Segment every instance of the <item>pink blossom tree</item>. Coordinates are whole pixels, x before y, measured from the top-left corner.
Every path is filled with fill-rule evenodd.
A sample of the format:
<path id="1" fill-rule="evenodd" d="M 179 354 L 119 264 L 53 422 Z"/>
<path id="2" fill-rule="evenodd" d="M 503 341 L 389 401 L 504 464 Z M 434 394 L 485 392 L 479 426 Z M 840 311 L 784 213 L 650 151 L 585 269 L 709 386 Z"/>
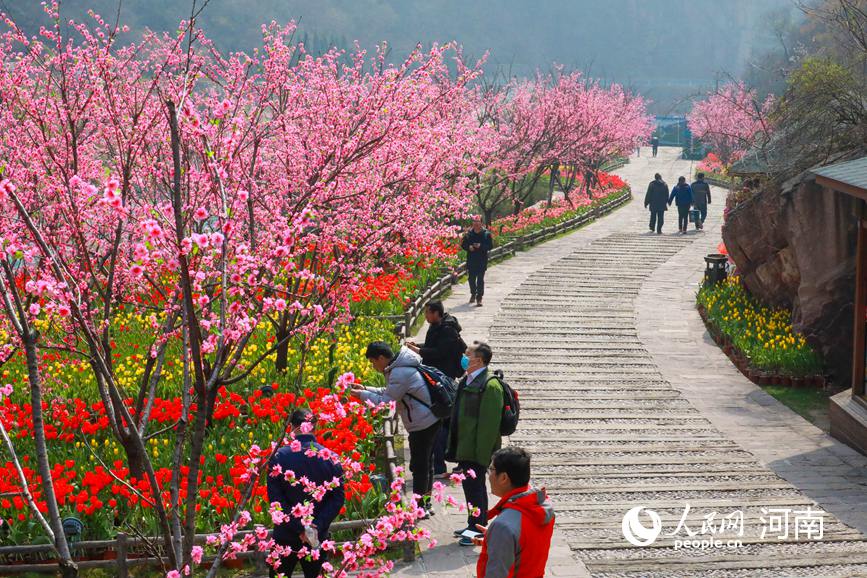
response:
<path id="1" fill-rule="evenodd" d="M 606 88 L 585 79 L 579 73 L 559 74 L 553 75 L 537 75 L 534 79 L 489 89 L 481 95 L 477 107 L 482 147 L 480 167 L 474 178 L 476 201 L 489 224 L 498 208 L 510 202 L 517 210 L 528 203 L 539 181 L 545 173 L 558 170 L 561 165 L 566 167 L 561 183 L 568 193 L 580 177 L 589 184 L 601 165 L 607 160 L 632 150 L 651 130 L 643 99 L 628 93 L 616 85 Z"/>
<path id="2" fill-rule="evenodd" d="M 121 47 L 116 39 L 122 31 L 95 15 L 93 26 L 70 22 L 70 37 L 64 34 L 57 2 L 45 7 L 53 24 L 29 39 L 11 22 L 0 43 L 0 124 L 2 165 L 0 232 L 4 329 L 11 337 L 6 354 L 19 348 L 26 352 L 39 473 L 48 510 L 43 526 L 56 547 L 63 575 L 77 573 L 61 527 L 41 413 L 46 383 L 37 363 L 42 350 L 59 350 L 89 365 L 113 432 L 124 449 L 132 476 L 148 481 L 152 503 L 170 570 L 181 573 L 195 561 L 196 502 L 206 431 L 220 389 L 241 384 L 259 364 L 269 362 L 291 343 L 301 351 L 300 380 L 306 348 L 312 338 L 348 319 L 348 299 L 364 280 L 405 248 L 451 233 L 448 217 L 462 211 L 469 199 L 464 176 L 475 163 L 472 125 L 466 111 L 466 87 L 479 72 L 458 62 L 457 78 L 450 76 L 445 61 L 451 45 L 415 50 L 399 66 L 386 65 L 382 52 L 370 59 L 360 50 L 343 66 L 336 50 L 314 59 L 291 40 L 294 26 L 265 26 L 263 51 L 222 56 L 192 23 L 183 23 L 177 35 L 146 34 L 142 40 Z M 148 319 L 153 333 L 141 375 L 134 384 L 121 383 L 112 357 L 113 341 L 125 339 L 118 326 L 119 310 Z M 182 368 L 180 420 L 167 430 L 155 431 L 148 420 L 156 392 L 165 386 L 165 363 L 174 357 Z M 159 482 L 144 443 L 157 434 L 174 439 L 172 479 Z M 273 344 L 250 364 L 241 360 L 256 333 L 274 331 Z M 246 500 L 268 459 L 255 448 Z M 243 521 L 242 503 L 228 525 Z"/>
<path id="3" fill-rule="evenodd" d="M 772 129 L 768 116 L 774 104 L 774 99 L 772 95 L 763 100 L 759 99 L 754 90 L 750 90 L 741 82 L 727 84 L 708 94 L 705 99 L 695 103 L 692 110 L 687 117 L 688 126 L 693 135 L 707 144 L 726 166 L 737 160 L 751 147 L 770 136 Z"/>

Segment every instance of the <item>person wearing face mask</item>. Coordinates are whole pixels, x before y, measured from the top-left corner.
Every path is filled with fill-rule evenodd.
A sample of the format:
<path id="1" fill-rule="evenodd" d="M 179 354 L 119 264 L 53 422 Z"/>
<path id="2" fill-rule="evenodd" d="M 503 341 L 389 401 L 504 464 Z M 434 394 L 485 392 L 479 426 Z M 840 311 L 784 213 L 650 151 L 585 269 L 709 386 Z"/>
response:
<path id="1" fill-rule="evenodd" d="M 430 301 L 425 308 L 425 318 L 429 325 L 423 345 L 419 345 L 413 341 L 406 341 L 406 347 L 421 356 L 423 364 L 436 368 L 455 380 L 462 376 L 466 368 L 462 366 L 462 358 L 466 349 L 466 345 L 460 335 L 461 327 L 456 318 L 445 311 L 441 301 Z M 434 443 L 433 455 L 434 479 L 443 479 L 449 476 L 445 461 L 445 454 L 449 424 L 449 419 L 445 417 L 442 421 L 442 426 Z"/>
<path id="2" fill-rule="evenodd" d="M 472 539 L 461 535 L 467 529 L 476 530 L 476 524 L 484 526 L 487 522 L 488 498 L 485 472 L 493 454 L 501 445 L 500 427 L 503 410 L 503 387 L 498 378 L 487 370 L 492 358 L 492 350 L 487 343 L 474 342 L 467 350 L 468 365 L 466 375 L 460 380 L 451 418 L 446 459 L 457 462 L 465 477 L 462 484 L 466 500 L 469 504 L 467 526 L 455 531 L 455 536 L 460 538 L 460 545 L 473 546 Z"/>

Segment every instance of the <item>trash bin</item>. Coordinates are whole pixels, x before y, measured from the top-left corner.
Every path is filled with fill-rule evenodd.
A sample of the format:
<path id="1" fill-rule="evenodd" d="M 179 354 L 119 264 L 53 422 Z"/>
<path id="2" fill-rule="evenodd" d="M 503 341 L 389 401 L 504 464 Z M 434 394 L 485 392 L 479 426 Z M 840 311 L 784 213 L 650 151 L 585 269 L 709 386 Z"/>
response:
<path id="1" fill-rule="evenodd" d="M 82 521 L 75 517 L 67 517 L 62 520 L 62 529 L 66 537 L 69 542 L 76 542 L 80 541 L 84 530 L 84 525 Z"/>
<path id="2" fill-rule="evenodd" d="M 721 254 L 709 254 L 704 259 L 706 262 L 706 269 L 704 279 L 705 285 L 712 286 L 727 279 L 727 270 L 728 256 Z"/>

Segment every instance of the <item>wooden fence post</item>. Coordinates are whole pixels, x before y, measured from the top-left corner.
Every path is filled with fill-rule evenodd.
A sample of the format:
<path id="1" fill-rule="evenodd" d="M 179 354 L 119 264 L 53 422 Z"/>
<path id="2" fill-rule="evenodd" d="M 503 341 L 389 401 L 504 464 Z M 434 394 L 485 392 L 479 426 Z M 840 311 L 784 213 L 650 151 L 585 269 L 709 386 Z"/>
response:
<path id="1" fill-rule="evenodd" d="M 254 556 L 254 570 L 257 575 L 264 575 L 268 574 L 269 570 L 268 566 L 266 562 L 266 556 L 265 552 L 259 551 L 257 550 Z"/>
<path id="2" fill-rule="evenodd" d="M 116 547 L 117 557 L 117 578 L 128 578 L 127 556 L 128 552 L 127 535 L 123 532 L 119 532 L 117 535 Z"/>
<path id="3" fill-rule="evenodd" d="M 404 338 L 407 339 L 411 337 L 412 324 L 414 320 L 412 313 L 413 308 L 412 306 L 405 312 L 404 321 Z"/>

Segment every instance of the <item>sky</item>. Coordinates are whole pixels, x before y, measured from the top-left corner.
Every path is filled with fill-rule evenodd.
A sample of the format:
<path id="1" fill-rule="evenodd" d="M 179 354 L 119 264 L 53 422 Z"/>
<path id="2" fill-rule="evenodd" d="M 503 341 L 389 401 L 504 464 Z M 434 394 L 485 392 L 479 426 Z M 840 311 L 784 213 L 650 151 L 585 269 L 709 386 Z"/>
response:
<path id="1" fill-rule="evenodd" d="M 325 0 L 210 0 L 200 18 L 200 24 L 223 50 L 250 50 L 259 43 L 261 24 L 274 20 L 279 22 L 300 21 L 299 33 L 314 50 L 333 44 L 349 47 L 357 40 L 366 49 L 386 40 L 395 59 L 420 43 L 457 41 L 467 56 L 480 57 L 487 52 L 486 74 L 493 77 L 526 76 L 550 70 L 555 63 L 603 80 L 622 84 L 655 101 L 651 108 L 657 113 L 678 112 L 688 107 L 688 99 L 713 86 L 720 79 L 739 76 L 754 54 L 773 44 L 767 15 L 783 10 L 795 9 L 791 0 Z M 145 28 L 171 30 L 190 13 L 190 0 L 123 0 L 120 6 L 121 21 L 137 32 Z M 41 22 L 39 0 L 0 0 L 0 6 L 31 31 Z M 89 7 L 106 17 L 117 13 L 118 0 L 63 0 L 63 17 L 83 18 Z"/>

